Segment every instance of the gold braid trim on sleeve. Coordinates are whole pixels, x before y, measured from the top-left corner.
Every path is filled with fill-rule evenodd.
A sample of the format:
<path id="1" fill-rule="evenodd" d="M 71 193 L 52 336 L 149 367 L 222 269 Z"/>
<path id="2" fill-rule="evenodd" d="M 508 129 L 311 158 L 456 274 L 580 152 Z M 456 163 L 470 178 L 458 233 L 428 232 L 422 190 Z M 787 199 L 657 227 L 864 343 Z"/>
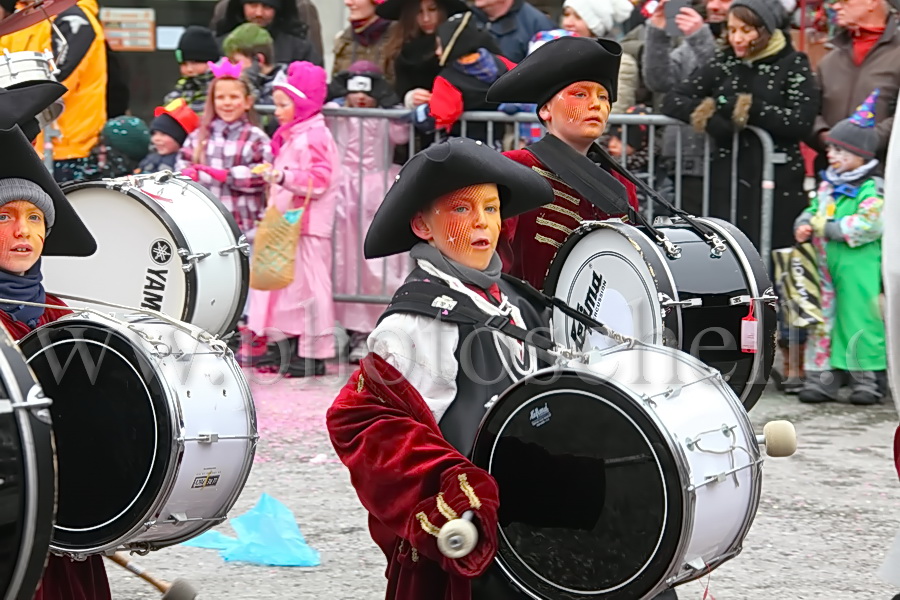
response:
<path id="1" fill-rule="evenodd" d="M 448 521 L 453 520 L 458 518 L 458 514 L 448 505 L 443 496 L 443 491 L 437 495 L 436 500 L 438 510 Z"/>
<path id="2" fill-rule="evenodd" d="M 463 473 L 458 475 L 459 484 L 461 489 L 468 499 L 472 508 L 477 509 L 481 509 L 481 502 L 474 490 L 467 480 L 467 475 Z"/>
<path id="3" fill-rule="evenodd" d="M 361 393 L 363 390 L 365 386 L 365 381 L 364 377 L 362 373 L 361 372 L 358 378 L 356 389 L 357 393 Z"/>
<path id="4" fill-rule="evenodd" d="M 430 522 L 427 516 L 424 512 L 420 512 L 416 514 L 416 517 L 419 521 L 422 528 L 425 532 L 430 534 L 435 537 L 437 537 L 440 530 L 431 523 Z"/>

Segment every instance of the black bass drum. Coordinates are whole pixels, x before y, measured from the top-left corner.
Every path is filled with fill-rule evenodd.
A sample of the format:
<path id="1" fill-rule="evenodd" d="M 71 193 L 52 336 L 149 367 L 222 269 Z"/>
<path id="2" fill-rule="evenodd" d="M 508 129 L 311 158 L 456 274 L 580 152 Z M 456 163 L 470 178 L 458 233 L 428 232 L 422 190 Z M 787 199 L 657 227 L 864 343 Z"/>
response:
<path id="1" fill-rule="evenodd" d="M 0 430 L 0 598 L 7 600 L 31 600 L 40 581 L 46 561 L 52 534 L 55 510 L 55 455 L 50 418 L 49 404 L 20 352 L 4 329 L 0 327 Z"/>
<path id="2" fill-rule="evenodd" d="M 616 220 L 585 222 L 570 235 L 557 254 L 546 279 L 545 291 L 617 331 L 651 344 L 661 344 L 681 349 L 721 372 L 748 411 L 757 402 L 769 378 L 775 354 L 776 313 L 774 307 L 775 296 L 764 263 L 748 238 L 734 226 L 717 218 L 696 219 L 715 230 L 726 246 L 718 256 L 696 231 L 678 218 L 656 226 L 682 251 L 679 259 L 668 256 L 642 229 Z M 553 320 L 554 341 L 566 347 L 584 351 L 612 346 L 613 342 L 555 310 Z"/>

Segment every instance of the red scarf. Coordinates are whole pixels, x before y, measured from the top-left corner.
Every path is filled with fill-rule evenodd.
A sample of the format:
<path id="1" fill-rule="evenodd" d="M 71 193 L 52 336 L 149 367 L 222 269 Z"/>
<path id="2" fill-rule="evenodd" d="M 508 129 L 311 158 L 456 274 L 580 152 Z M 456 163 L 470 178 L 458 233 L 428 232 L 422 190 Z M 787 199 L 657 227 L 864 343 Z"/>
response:
<path id="1" fill-rule="evenodd" d="M 883 26 L 879 28 L 860 28 L 852 35 L 853 61 L 856 66 L 860 66 L 868 54 L 884 33 L 885 27 Z"/>

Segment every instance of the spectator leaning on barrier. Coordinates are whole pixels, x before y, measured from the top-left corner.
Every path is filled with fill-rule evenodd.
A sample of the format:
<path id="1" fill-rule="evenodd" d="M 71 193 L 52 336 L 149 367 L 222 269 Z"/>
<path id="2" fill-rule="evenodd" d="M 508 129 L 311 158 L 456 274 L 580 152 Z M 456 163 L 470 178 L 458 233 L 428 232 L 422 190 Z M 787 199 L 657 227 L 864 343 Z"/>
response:
<path id="1" fill-rule="evenodd" d="M 321 29 L 321 25 L 317 9 L 311 0 L 295 0 L 297 11 L 298 20 L 307 26 L 307 37 L 318 56 L 324 57 L 323 39 Z M 229 4 L 229 0 L 219 0 L 215 6 L 213 16 L 210 25 L 210 29 L 217 30 L 219 24 L 224 18 Z"/>
<path id="2" fill-rule="evenodd" d="M 492 37 L 476 23 L 471 12 L 453 15 L 437 29 L 438 53 L 442 70 L 435 80 L 430 103 L 417 107 L 415 118 L 416 126 L 424 131 L 442 130 L 451 134 L 487 141 L 488 128 L 485 122 L 468 122 L 464 134 L 459 121 L 463 112 L 493 110 L 497 108 L 497 104 L 486 101 L 485 96 L 491 84 L 515 65 L 505 58 L 491 51 L 494 45 Z M 499 127 L 494 139 L 500 141 Z"/>
<path id="3" fill-rule="evenodd" d="M 61 135 L 53 138 L 54 176 L 58 182 L 80 179 L 83 171 L 93 171 L 96 167 L 92 160 L 92 150 L 98 143 L 101 129 L 106 121 L 106 92 L 107 74 L 106 49 L 103 29 L 97 17 L 99 9 L 97 0 L 81 0 L 76 4 L 51 20 L 44 20 L 28 28 L 0 37 L 0 47 L 12 53 L 25 51 L 42 52 L 51 47 L 55 57 L 61 57 L 57 64 L 59 71 L 55 78 L 70 90 L 62 97 L 66 107 L 56 123 Z M 42 147 L 43 136 L 34 141 L 37 147 Z"/>
<path id="4" fill-rule="evenodd" d="M 288 63 L 294 61 L 308 61 L 318 65 L 322 65 L 322 57 L 316 50 L 308 38 L 308 26 L 300 20 L 294 0 L 229 0 L 224 16 L 216 25 L 215 31 L 220 44 L 230 32 L 241 24 L 249 22 L 266 28 L 272 36 L 274 43 L 274 63 Z"/>
<path id="5" fill-rule="evenodd" d="M 717 146 L 710 168 L 710 215 L 730 219 L 732 177 L 737 177 L 737 225 L 758 246 L 760 241 L 763 158 L 761 145 L 754 133 L 742 133 L 747 126 L 756 126 L 766 131 L 773 139 L 776 153 L 784 153 L 787 162 L 775 165 L 772 248 L 790 246 L 793 242 L 791 223 L 808 202 L 804 188 L 805 168 L 799 148 L 799 142 L 810 134 L 819 106 L 819 90 L 806 55 L 793 49 L 789 39 L 779 27 L 784 21 L 783 9 L 778 0 L 734 0 L 728 14 L 729 46 L 717 52 L 714 60 L 667 94 L 663 109 L 666 114 L 692 124 L 697 131 L 709 133 Z M 732 173 L 732 145 L 734 133 L 738 133 L 738 173 Z"/>
<path id="6" fill-rule="evenodd" d="M 529 41 L 539 32 L 555 29 L 556 25 L 543 13 L 524 0 L 474 0 L 472 12 L 477 21 L 483 25 L 496 41 L 501 55 L 513 62 L 517 63 L 524 59 L 527 54 Z"/>
<path id="7" fill-rule="evenodd" d="M 900 34 L 898 30 L 898 17 L 885 0 L 845 0 L 834 4 L 838 24 L 842 29 L 832 41 L 834 47 L 819 63 L 817 73 L 821 91 L 821 111 L 815 123 L 815 138 L 812 143 L 821 154 L 817 166 L 824 167 L 824 141 L 830 128 L 853 111 L 873 89 L 880 89 L 881 93 L 875 112 L 877 125 L 878 143 L 876 154 L 880 159 L 884 159 L 893 122 L 893 117 L 900 84 Z"/>
<path id="8" fill-rule="evenodd" d="M 632 12 L 633 6 L 629 0 L 565 0 L 561 23 L 561 27 L 582 37 L 611 38 L 616 37 L 616 29 Z M 612 113 L 621 113 L 635 104 L 635 93 L 640 84 L 640 75 L 637 61 L 630 55 L 623 52 L 620 65 L 617 86 L 617 99 L 612 108 Z"/>
<path id="9" fill-rule="evenodd" d="M 189 26 L 183 33 L 180 39 L 174 56 L 179 64 L 181 76 L 176 83 L 174 89 L 165 96 L 163 103 L 168 104 L 179 98 L 184 99 L 193 111 L 199 113 L 203 111 L 206 103 L 207 91 L 213 76 L 209 69 L 208 63 L 218 61 L 221 57 L 221 52 L 211 30 L 200 26 Z"/>
<path id="10" fill-rule="evenodd" d="M 706 23 L 697 11 L 689 7 L 682 7 L 675 21 L 683 36 L 673 48 L 673 40 L 666 29 L 665 0 L 657 4 L 656 9 L 647 21 L 642 63 L 644 84 L 654 93 L 665 94 L 687 79 L 697 68 L 711 63 L 717 49 L 717 39 L 724 26 L 732 0 L 706 0 Z M 682 208 L 693 214 L 702 215 L 703 173 L 706 135 L 696 132 L 689 126 L 683 126 L 681 132 Z M 663 155 L 670 173 L 674 177 L 677 171 L 678 133 L 676 126 L 666 127 L 663 136 Z"/>
<path id="11" fill-rule="evenodd" d="M 392 23 L 376 14 L 376 6 L 380 3 L 373 0 L 343 0 L 348 10 L 348 26 L 336 36 L 334 47 L 334 62 L 332 70 L 332 76 L 349 68 L 355 62 L 365 60 L 382 66 L 389 81 L 393 84 L 391 74 L 393 70 L 386 49 L 388 38 L 387 31 Z"/>
<path id="12" fill-rule="evenodd" d="M 398 255 L 389 257 L 366 260 L 363 253 L 363 237 L 389 188 L 393 183 L 401 167 L 392 163 L 395 145 L 408 143 L 410 125 L 404 120 L 338 116 L 325 118 L 335 135 L 342 173 L 336 219 L 334 247 L 335 294 L 359 296 L 392 296 L 408 274 L 408 257 Z M 329 86 L 329 106 L 346 106 L 352 108 L 398 108 L 399 100 L 375 63 L 361 61 L 335 76 Z M 368 353 L 366 340 L 375 327 L 385 307 L 379 304 L 340 302 L 335 305 L 336 318 L 349 334 L 349 360 L 356 363 Z"/>
<path id="13" fill-rule="evenodd" d="M 436 28 L 450 16 L 467 10 L 466 4 L 460 0 L 386 0 L 377 6 L 376 13 L 383 18 L 394 21 L 388 31 L 382 70 L 393 68 L 394 88 L 408 109 L 429 102 L 434 81 L 441 69 L 436 52 Z"/>

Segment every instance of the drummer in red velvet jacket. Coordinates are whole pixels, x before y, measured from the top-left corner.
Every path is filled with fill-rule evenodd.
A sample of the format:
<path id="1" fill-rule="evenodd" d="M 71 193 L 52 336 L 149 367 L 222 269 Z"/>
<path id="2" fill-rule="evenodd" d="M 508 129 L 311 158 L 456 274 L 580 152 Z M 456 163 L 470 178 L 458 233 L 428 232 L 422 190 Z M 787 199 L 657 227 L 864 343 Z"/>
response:
<path id="1" fill-rule="evenodd" d="M 0 131 L 0 146 L 5 157 L 0 163 L 0 298 L 66 307 L 60 299 L 45 293 L 41 280 L 40 259 L 43 254 L 53 255 L 88 256 L 96 250 L 96 243 L 17 126 Z M 111 594 L 102 557 L 96 554 L 81 562 L 51 554 L 34 600 L 110 600 Z M 53 321 L 68 313 L 64 308 L 50 309 L 3 302 L 0 306 L 0 321 L 14 339 L 20 339 L 37 327 Z"/>
<path id="2" fill-rule="evenodd" d="M 451 322 L 456 303 L 450 295 L 472 302 L 486 320 L 508 308 L 513 323 L 530 329 L 543 324 L 512 283 L 500 279 L 500 260 L 495 251 L 502 220 L 549 202 L 552 192 L 542 178 L 477 141 L 455 137 L 417 154 L 404 166 L 374 218 L 365 242 L 365 256 L 371 258 L 409 252 L 417 265 L 368 339 L 369 352 L 327 413 L 327 427 L 336 452 L 350 472 L 352 484 L 369 514 L 370 534 L 388 558 L 386 599 L 393 600 L 452 600 L 521 598 L 476 591 L 497 550 L 498 486 L 493 477 L 466 458 L 489 398 L 538 368 L 534 351 L 496 332 L 470 329 Z M 480 536 L 476 548 L 464 558 L 448 559 L 438 549 L 436 536 L 443 524 L 471 509 Z M 411 309 L 410 282 L 427 287 L 420 304 L 432 310 L 432 316 Z"/>
<path id="3" fill-rule="evenodd" d="M 561 245 L 582 220 L 600 220 L 612 217 L 625 217 L 629 205 L 637 210 L 638 203 L 634 186 L 611 168 L 612 162 L 604 155 L 594 141 L 604 133 L 612 104 L 616 99 L 616 89 L 622 49 L 615 41 L 573 37 L 564 37 L 544 44 L 496 81 L 487 92 L 487 101 L 502 103 L 530 103 L 538 105 L 538 116 L 549 132 L 541 140 L 524 149 L 503 153 L 509 158 L 532 169 L 544 177 L 553 187 L 555 197 L 552 203 L 513 219 L 506 220 L 498 249 L 503 260 L 504 271 L 527 281 L 541 290 L 549 267 Z"/>

